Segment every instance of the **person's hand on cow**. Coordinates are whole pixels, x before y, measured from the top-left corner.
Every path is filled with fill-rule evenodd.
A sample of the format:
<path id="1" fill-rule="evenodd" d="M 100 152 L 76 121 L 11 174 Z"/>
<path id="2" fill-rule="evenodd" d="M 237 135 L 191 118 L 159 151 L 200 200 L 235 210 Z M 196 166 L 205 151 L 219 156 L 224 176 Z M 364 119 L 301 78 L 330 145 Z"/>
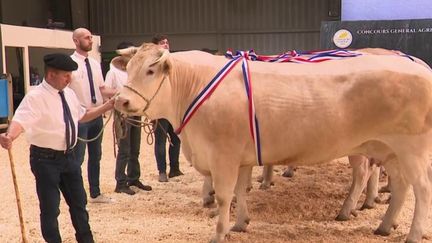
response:
<path id="1" fill-rule="evenodd" d="M 108 99 L 105 103 L 108 105 L 109 109 L 110 110 L 114 108 L 114 106 L 117 95 L 114 95 L 114 96 Z"/>

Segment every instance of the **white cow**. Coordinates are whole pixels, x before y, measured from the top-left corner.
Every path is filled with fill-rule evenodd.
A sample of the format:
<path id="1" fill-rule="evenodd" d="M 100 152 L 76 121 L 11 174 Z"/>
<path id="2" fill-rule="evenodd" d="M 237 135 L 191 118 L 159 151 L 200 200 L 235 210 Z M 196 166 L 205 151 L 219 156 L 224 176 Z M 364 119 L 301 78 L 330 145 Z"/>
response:
<path id="1" fill-rule="evenodd" d="M 381 161 L 392 180 L 392 198 L 382 222 L 374 233 L 381 235 L 388 235 L 396 222 L 410 185 L 413 186 L 416 201 L 413 220 L 407 238 L 407 242 L 419 242 L 423 237 L 431 199 L 432 170 L 428 165 L 428 147 L 430 143 L 432 123 L 432 74 L 430 70 L 405 57 L 394 55 L 374 55 L 370 54 L 347 59 L 322 62 L 318 64 L 272 63 L 248 62 L 252 79 L 255 108 L 260 127 L 262 159 L 266 165 L 284 161 L 288 164 L 308 164 L 321 163 L 348 155 L 364 154 Z M 248 177 L 251 167 L 256 164 L 255 146 L 251 137 L 248 120 L 248 103 L 242 75 L 241 66 L 236 66 L 217 89 L 195 113 L 181 133 L 184 154 L 198 171 L 213 178 L 219 210 L 219 216 L 213 241 L 221 242 L 229 231 L 229 207 L 234 193 L 236 193 L 238 210 L 235 228 L 245 230 L 249 221 L 245 197 Z M 170 53 L 156 45 L 144 44 L 139 49 L 131 48 L 121 53 L 131 58 L 127 65 L 128 83 L 117 98 L 115 108 L 130 115 L 144 115 L 152 119 L 165 118 L 176 128 L 180 127 L 184 114 L 197 95 L 227 62 L 226 58 L 197 51 Z M 124 65 L 124 59 L 119 56 L 119 67 Z"/>

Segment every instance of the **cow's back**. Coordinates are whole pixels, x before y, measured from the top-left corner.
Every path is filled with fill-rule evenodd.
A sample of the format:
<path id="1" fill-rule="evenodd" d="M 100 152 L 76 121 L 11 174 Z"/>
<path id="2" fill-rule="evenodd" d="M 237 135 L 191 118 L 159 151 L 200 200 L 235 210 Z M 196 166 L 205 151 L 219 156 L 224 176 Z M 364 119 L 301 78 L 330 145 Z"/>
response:
<path id="1" fill-rule="evenodd" d="M 359 57 L 328 61 L 316 64 L 278 63 L 266 63 L 249 61 L 256 112 L 259 121 L 263 159 L 267 161 L 307 161 L 314 162 L 314 156 L 333 158 L 344 153 L 351 148 L 369 139 L 373 139 L 385 134 L 400 133 L 419 133 L 430 128 L 428 111 L 432 101 L 432 77 L 429 70 L 405 57 L 391 55 L 387 56 L 364 55 Z M 199 126 L 204 122 L 211 131 L 217 131 L 227 145 L 230 139 L 246 148 L 243 156 L 245 160 L 254 161 L 254 148 L 249 131 L 247 100 L 239 64 L 227 77 L 197 114 L 195 115 Z M 228 61 L 226 58 L 195 52 L 178 54 L 180 60 L 193 63 L 194 68 L 212 70 L 205 79 L 207 83 Z M 221 116 L 230 123 L 213 121 Z M 235 131 L 235 137 L 227 137 Z"/>

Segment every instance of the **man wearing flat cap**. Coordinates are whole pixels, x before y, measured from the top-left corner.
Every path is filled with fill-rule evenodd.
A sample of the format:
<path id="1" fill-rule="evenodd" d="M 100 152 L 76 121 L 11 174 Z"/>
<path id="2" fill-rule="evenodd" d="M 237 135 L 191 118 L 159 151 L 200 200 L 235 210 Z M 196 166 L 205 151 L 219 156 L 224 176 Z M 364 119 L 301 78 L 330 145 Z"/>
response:
<path id="1" fill-rule="evenodd" d="M 78 121 L 89 121 L 113 108 L 114 101 L 110 100 L 102 105 L 87 109 L 82 107 L 74 91 L 67 87 L 71 80 L 71 72 L 77 69 L 77 64 L 70 56 L 60 53 L 55 53 L 44 56 L 45 70 L 45 77 L 41 84 L 37 86 L 26 95 L 17 109 L 7 132 L 0 134 L 0 145 L 6 149 L 11 149 L 13 141 L 24 131 L 30 146 L 30 166 L 35 177 L 37 194 L 39 199 L 41 228 L 43 237 L 46 242 L 62 242 L 59 231 L 57 218 L 60 212 L 59 208 L 61 192 L 70 209 L 71 219 L 76 232 L 75 237 L 78 242 L 88 243 L 94 242 L 89 223 L 89 217 L 86 209 L 87 199 L 81 172 L 81 164 L 73 154 L 77 140 L 78 126 Z"/>

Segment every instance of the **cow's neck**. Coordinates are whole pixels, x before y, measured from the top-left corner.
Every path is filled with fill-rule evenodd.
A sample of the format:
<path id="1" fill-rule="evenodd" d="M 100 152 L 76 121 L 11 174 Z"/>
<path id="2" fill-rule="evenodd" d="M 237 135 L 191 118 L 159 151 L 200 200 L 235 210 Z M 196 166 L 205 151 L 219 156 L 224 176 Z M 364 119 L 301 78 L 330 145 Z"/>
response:
<path id="1" fill-rule="evenodd" d="M 170 77 L 171 86 L 172 90 L 172 106 L 174 108 L 169 115 L 172 124 L 175 129 L 179 127 L 181 124 L 182 119 L 187 109 L 193 101 L 198 95 L 212 77 L 210 77 L 212 72 L 209 67 L 194 68 L 191 64 L 176 60 L 175 65 L 173 65 L 172 70 Z"/>

